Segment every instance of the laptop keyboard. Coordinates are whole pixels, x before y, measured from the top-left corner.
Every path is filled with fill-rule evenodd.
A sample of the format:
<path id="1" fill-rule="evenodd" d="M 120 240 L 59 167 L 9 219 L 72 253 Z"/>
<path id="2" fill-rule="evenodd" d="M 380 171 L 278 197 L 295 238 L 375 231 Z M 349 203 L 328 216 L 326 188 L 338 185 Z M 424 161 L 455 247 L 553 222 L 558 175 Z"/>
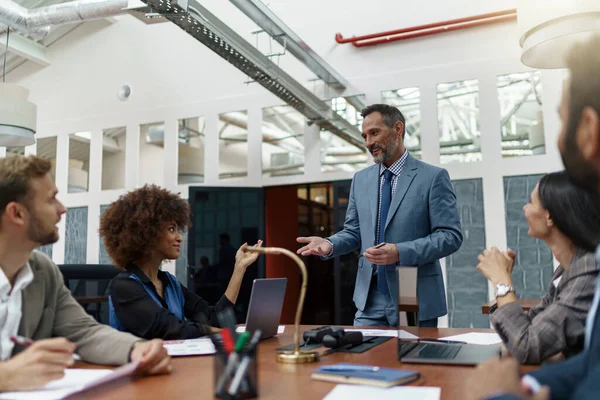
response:
<path id="1" fill-rule="evenodd" d="M 453 345 L 445 344 L 441 345 L 437 344 L 420 344 L 417 350 L 420 358 L 439 359 L 452 359 L 456 357 L 462 346 L 458 345 Z"/>

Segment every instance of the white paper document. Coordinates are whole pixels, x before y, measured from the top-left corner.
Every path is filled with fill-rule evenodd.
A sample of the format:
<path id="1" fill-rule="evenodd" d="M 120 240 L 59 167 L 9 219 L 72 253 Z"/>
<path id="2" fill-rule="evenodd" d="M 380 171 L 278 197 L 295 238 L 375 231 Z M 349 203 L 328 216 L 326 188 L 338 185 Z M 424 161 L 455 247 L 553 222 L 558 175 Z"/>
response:
<path id="1" fill-rule="evenodd" d="M 214 354 L 216 351 L 214 346 L 210 339 L 211 338 L 195 338 L 197 339 L 174 340 L 164 341 L 163 345 L 171 357 L 183 356 L 206 355 Z"/>
<path id="2" fill-rule="evenodd" d="M 244 325 L 236 327 L 236 331 L 237 333 L 241 333 L 246 331 L 246 327 L 247 326 Z M 285 325 L 279 325 L 278 327 L 277 334 L 281 334 L 285 332 Z"/>
<path id="3" fill-rule="evenodd" d="M 137 367 L 138 363 L 132 362 L 114 370 L 106 369 L 65 369 L 65 376 L 61 379 L 50 382 L 41 389 L 31 391 L 15 392 L 8 392 L 0 393 L 0 399 L 13 400 L 58 400 L 63 399 L 73 394 L 117 379 L 133 373 Z"/>
<path id="4" fill-rule="evenodd" d="M 400 330 L 400 336 L 397 330 L 390 330 L 368 329 L 344 329 L 345 332 L 353 332 L 351 331 L 361 332 L 365 336 L 374 336 L 399 337 L 403 339 L 417 339 L 418 337 L 404 330 Z"/>
<path id="5" fill-rule="evenodd" d="M 469 333 L 439 338 L 440 340 L 456 341 L 464 342 L 469 344 L 488 345 L 492 345 L 502 343 L 501 339 L 497 333 L 482 333 L 473 332 Z"/>
<path id="6" fill-rule="evenodd" d="M 366 399 L 389 400 L 440 400 L 441 389 L 436 387 L 404 386 L 400 386 L 388 388 L 381 388 L 369 386 L 363 386 L 340 384 L 335 387 L 323 400 L 362 400 Z"/>

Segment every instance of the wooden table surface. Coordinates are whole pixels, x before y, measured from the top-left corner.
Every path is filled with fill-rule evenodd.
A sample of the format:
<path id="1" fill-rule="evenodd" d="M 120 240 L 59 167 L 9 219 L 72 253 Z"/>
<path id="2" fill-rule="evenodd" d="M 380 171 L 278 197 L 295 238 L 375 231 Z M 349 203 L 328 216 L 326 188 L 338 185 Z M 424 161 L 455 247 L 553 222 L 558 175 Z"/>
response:
<path id="1" fill-rule="evenodd" d="M 276 363 L 275 348 L 293 343 L 293 326 L 286 326 L 285 333 L 261 342 L 259 348 L 258 370 L 259 380 L 259 397 L 267 399 L 322 399 L 336 384 L 312 380 L 310 376 L 312 371 L 321 365 L 343 362 L 349 362 L 420 371 L 422 378 L 410 385 L 433 386 L 442 387 L 441 398 L 445 400 L 465 398 L 465 382 L 474 367 L 413 364 L 402 364 L 397 359 L 397 342 L 394 338 L 362 354 L 337 353 L 324 356 L 318 363 L 294 365 Z M 147 400 L 182 399 L 213 399 L 213 356 L 197 356 L 173 358 L 174 372 L 169 375 L 138 378 L 126 378 L 72 397 L 74 399 L 101 399 L 108 400 L 141 399 Z M 440 337 L 470 332 L 493 332 L 488 329 L 448 329 L 420 328 L 421 337 Z M 77 367 L 90 368 L 102 368 L 79 362 Z M 403 327 L 406 331 L 417 333 L 414 327 Z M 302 326 L 301 331 L 314 327 Z"/>
<path id="2" fill-rule="evenodd" d="M 528 311 L 532 308 L 538 305 L 541 301 L 541 299 L 518 299 L 517 301 L 521 306 L 524 311 Z M 485 314 L 489 314 L 489 310 L 492 305 L 496 303 L 496 301 L 494 300 L 482 306 L 482 313 Z"/>

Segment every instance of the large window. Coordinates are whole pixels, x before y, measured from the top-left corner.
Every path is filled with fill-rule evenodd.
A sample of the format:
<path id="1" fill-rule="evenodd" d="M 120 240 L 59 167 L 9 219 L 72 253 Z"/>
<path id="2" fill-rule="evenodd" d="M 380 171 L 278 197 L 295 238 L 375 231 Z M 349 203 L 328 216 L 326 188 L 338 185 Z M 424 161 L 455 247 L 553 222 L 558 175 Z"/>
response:
<path id="1" fill-rule="evenodd" d="M 126 131 L 126 127 L 117 127 L 103 130 L 102 153 L 102 177 L 101 190 L 121 189 L 125 187 Z"/>
<path id="2" fill-rule="evenodd" d="M 205 122 L 203 117 L 195 118 L 182 119 L 178 121 L 178 184 L 195 184 L 204 182 L 204 151 L 205 145 L 204 130 Z"/>
<path id="3" fill-rule="evenodd" d="M 91 132 L 76 132 L 69 135 L 69 155 L 68 178 L 68 193 L 87 192 L 89 189 L 89 168 Z"/>
<path id="4" fill-rule="evenodd" d="M 36 140 L 36 155 L 39 157 L 45 158 L 51 161 L 53 166 L 51 172 L 52 179 L 55 180 L 56 171 L 56 161 L 57 141 L 57 137 L 49 137 L 47 138 L 41 138 Z"/>
<path id="5" fill-rule="evenodd" d="M 461 162 L 473 162 L 482 160 L 480 141 L 479 105 L 479 95 L 478 80 L 467 80 L 457 82 L 438 84 L 437 89 L 438 121 L 440 144 L 440 158 L 442 163 Z"/>
<path id="6" fill-rule="evenodd" d="M 321 144 L 321 168 L 322 172 L 336 172 L 347 171 L 352 172 L 360 170 L 367 166 L 368 158 L 365 146 L 356 147 L 340 137 L 327 130 L 321 130 L 320 138 Z M 363 103 L 364 95 L 359 95 L 348 97 L 340 97 L 334 98 L 329 101 L 331 107 L 336 114 L 350 123 L 355 129 L 354 134 L 359 138 L 363 119 L 360 113 Z"/>
<path id="7" fill-rule="evenodd" d="M 283 106 L 276 106 L 263 109 L 262 128 L 262 169 L 264 177 L 268 177 L 290 175 L 301 175 L 304 171 L 304 137 L 305 117 L 292 107 L 285 105 Z"/>
<path id="8" fill-rule="evenodd" d="M 165 127 L 164 122 L 158 122 L 156 123 L 144 124 L 140 126 L 140 136 L 139 149 L 140 157 L 139 180 L 141 184 L 152 184 L 163 185 L 164 179 L 164 147 Z"/>
<path id="9" fill-rule="evenodd" d="M 539 71 L 527 72 L 498 76 L 497 81 L 498 94 L 501 116 L 502 153 L 503 157 L 525 156 L 545 153 L 545 144 L 541 96 L 542 90 L 541 75 Z"/>
<path id="10" fill-rule="evenodd" d="M 219 180 L 243 178 L 247 176 L 248 156 L 248 111 L 236 111 L 232 112 L 219 114 Z"/>
<path id="11" fill-rule="evenodd" d="M 404 144 L 412 156 L 418 159 L 422 159 L 421 140 L 421 132 L 420 125 L 421 121 L 420 108 L 420 89 L 416 87 L 392 90 L 382 92 L 382 102 L 396 107 L 401 111 L 405 118 L 405 132 Z"/>

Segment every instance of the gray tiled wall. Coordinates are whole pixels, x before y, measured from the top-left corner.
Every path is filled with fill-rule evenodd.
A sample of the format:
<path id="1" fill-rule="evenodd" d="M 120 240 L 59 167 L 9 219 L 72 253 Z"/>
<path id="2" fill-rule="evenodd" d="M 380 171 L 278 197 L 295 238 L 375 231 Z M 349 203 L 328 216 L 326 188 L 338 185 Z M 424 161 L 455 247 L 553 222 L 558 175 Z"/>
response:
<path id="1" fill-rule="evenodd" d="M 52 258 L 53 252 L 53 244 L 49 244 L 47 245 L 42 246 L 38 248 L 36 249 L 49 257 L 50 258 Z"/>
<path id="2" fill-rule="evenodd" d="M 102 237 L 99 237 L 99 264 L 113 264 L 113 263 L 105 248 L 104 241 Z M 101 205 L 100 208 L 100 218 L 104 212 L 108 207 L 108 205 Z"/>
<path id="3" fill-rule="evenodd" d="M 88 216 L 88 207 L 76 207 L 74 208 L 69 208 L 67 212 L 66 221 L 65 254 L 64 264 L 86 264 L 87 242 Z"/>
<path id="4" fill-rule="evenodd" d="M 528 226 L 522 208 L 529 201 L 529 197 L 542 175 L 527 175 L 525 176 L 504 177 L 504 185 L 506 216 L 507 238 L 508 247 L 517 252 L 517 259 L 512 274 L 514 287 L 519 298 L 539 298 L 543 296 L 553 273 L 553 257 L 551 251 L 543 241 L 527 236 Z"/>
<path id="5" fill-rule="evenodd" d="M 176 277 L 184 286 L 188 287 L 189 284 L 187 271 L 188 265 L 188 231 L 182 234 L 182 239 L 180 255 L 176 261 Z"/>
<path id="6" fill-rule="evenodd" d="M 487 281 L 476 269 L 477 257 L 485 247 L 485 227 L 483 201 L 482 179 L 470 179 L 453 181 L 464 238 L 463 243 L 458 252 L 446 258 L 447 278 L 447 292 L 449 315 L 449 326 L 465 328 L 485 328 L 489 327 L 488 317 L 481 313 L 481 305 L 487 302 Z"/>

